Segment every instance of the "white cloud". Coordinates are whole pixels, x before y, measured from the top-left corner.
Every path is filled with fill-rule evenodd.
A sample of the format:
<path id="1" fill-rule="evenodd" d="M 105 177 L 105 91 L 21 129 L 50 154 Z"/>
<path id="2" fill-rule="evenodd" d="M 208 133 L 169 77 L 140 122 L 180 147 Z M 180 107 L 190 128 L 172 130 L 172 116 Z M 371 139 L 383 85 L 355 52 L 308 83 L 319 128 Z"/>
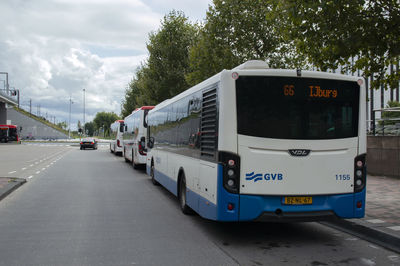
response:
<path id="1" fill-rule="evenodd" d="M 164 14 L 173 9 L 182 10 L 194 21 L 204 18 L 209 1 L 204 0 L 195 2 L 179 0 L 170 1 L 108 0 L 38 0 L 32 1 L 13 0 L 9 1 L 0 1 L 0 22 L 2 26 L 0 37 L 0 71 L 9 72 L 9 84 L 21 90 L 21 104 L 27 106 L 29 99 L 32 99 L 33 112 L 40 103 L 41 110 L 46 110 L 49 116 L 56 116 L 58 121 L 68 120 L 69 110 L 69 96 L 74 100 L 71 125 L 83 119 L 83 93 L 81 89 L 86 88 L 86 121 L 90 121 L 98 111 L 113 111 L 119 114 L 121 101 L 124 97 L 125 89 L 138 66 L 147 57 L 146 42 L 149 32 L 157 29 Z"/>

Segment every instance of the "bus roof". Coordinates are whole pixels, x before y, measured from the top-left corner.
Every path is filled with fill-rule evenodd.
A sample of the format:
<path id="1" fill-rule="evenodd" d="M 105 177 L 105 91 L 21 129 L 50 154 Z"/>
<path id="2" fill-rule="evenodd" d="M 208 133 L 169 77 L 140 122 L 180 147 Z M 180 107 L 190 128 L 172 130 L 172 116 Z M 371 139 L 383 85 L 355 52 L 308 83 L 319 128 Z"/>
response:
<path id="1" fill-rule="evenodd" d="M 17 128 L 17 125 L 0 125 L 0 127 L 7 128 L 5 127 L 10 128 Z"/>

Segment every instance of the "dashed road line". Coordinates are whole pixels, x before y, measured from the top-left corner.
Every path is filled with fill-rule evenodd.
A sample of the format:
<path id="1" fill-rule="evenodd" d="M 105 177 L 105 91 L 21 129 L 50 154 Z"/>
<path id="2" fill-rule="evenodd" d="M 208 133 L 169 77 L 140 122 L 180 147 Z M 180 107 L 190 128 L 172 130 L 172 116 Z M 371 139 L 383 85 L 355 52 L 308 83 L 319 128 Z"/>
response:
<path id="1" fill-rule="evenodd" d="M 36 174 L 39 174 L 40 172 L 41 171 L 37 171 Z"/>
<path id="2" fill-rule="evenodd" d="M 31 176 L 27 177 L 29 179 L 33 178 L 32 174 Z"/>
<path id="3" fill-rule="evenodd" d="M 16 172 L 17 171 L 12 171 L 7 174 L 12 174 Z"/>
<path id="4" fill-rule="evenodd" d="M 21 169 L 22 171 L 26 170 L 26 167 L 24 167 Z"/>

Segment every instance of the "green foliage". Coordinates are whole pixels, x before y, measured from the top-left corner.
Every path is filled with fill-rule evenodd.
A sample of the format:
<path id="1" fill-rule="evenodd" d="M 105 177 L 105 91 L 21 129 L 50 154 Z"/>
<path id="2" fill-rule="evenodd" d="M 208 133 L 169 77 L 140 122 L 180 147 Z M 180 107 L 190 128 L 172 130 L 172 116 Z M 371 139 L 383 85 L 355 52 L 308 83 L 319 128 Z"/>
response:
<path id="1" fill-rule="evenodd" d="M 101 128 L 104 128 L 105 135 L 109 135 L 110 129 L 110 125 L 114 122 L 119 119 L 118 115 L 113 112 L 98 112 L 95 117 L 93 121 L 95 128 L 95 130 L 97 130 Z"/>
<path id="2" fill-rule="evenodd" d="M 86 123 L 85 124 L 85 129 L 87 133 L 88 136 L 93 136 L 95 129 L 95 127 L 94 122 L 88 122 Z"/>
<path id="3" fill-rule="evenodd" d="M 294 42 L 299 52 L 309 57 L 310 61 L 321 70 L 335 69 L 343 65 L 342 72 L 354 72 L 360 68 L 368 78 L 373 72 L 375 79 L 372 85 L 377 88 L 382 84 L 387 88 L 388 86 L 395 87 L 395 83 L 400 77 L 400 72 L 391 74 L 387 72 L 391 63 L 397 64 L 400 51 L 400 40 L 399 36 L 400 20 L 400 2 L 391 0 L 365 0 L 309 1 L 290 0 L 281 2 L 281 13 L 289 19 L 285 32 Z"/>
<path id="4" fill-rule="evenodd" d="M 230 69 L 248 60 L 264 60 L 273 68 L 289 68 L 301 66 L 304 70 L 304 56 L 300 56 L 296 53 L 292 42 L 285 38 L 284 34 L 282 34 L 283 26 L 286 22 L 280 14 L 278 0 L 263 0 L 251 1 L 229 0 L 213 0 L 214 6 L 210 6 L 207 15 L 205 24 L 199 35 L 199 40 L 192 48 L 190 52 L 190 63 L 191 71 L 186 77 L 188 82 L 192 85 L 196 84 L 219 72 L 224 69 Z"/>
<path id="5" fill-rule="evenodd" d="M 62 122 L 57 123 L 57 126 L 65 130 L 66 130 L 68 126 L 66 122 L 64 121 Z"/>
<path id="6" fill-rule="evenodd" d="M 382 118 L 384 119 L 391 119 L 395 118 L 400 119 L 400 104 L 399 102 L 389 101 L 387 104 L 386 108 L 398 108 L 398 111 L 393 112 L 387 111 L 382 112 Z M 388 121 L 384 121 L 384 125 L 393 125 L 397 123 L 400 123 L 400 120 L 395 120 L 391 121 L 389 120 Z M 381 125 L 383 124 L 381 120 L 379 123 Z"/>
<path id="7" fill-rule="evenodd" d="M 165 16 L 161 22 L 161 26 L 159 30 L 149 34 L 149 41 L 147 45 L 149 56 L 147 62 L 142 64 L 138 69 L 135 76 L 130 83 L 125 95 L 123 102 L 121 115 L 124 117 L 130 114 L 136 108 L 145 105 L 154 105 L 164 100 L 172 97 L 189 88 L 184 76 L 188 72 L 189 58 L 188 60 L 189 48 L 193 45 L 196 34 L 196 26 L 191 24 L 182 12 L 172 11 Z"/>

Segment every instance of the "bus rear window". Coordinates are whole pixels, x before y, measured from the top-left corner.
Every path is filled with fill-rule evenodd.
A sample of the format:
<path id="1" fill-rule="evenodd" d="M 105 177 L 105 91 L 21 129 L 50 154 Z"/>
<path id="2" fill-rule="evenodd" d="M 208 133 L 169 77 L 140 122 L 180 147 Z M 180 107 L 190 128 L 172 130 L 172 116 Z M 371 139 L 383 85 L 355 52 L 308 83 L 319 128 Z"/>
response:
<path id="1" fill-rule="evenodd" d="M 241 76 L 236 80 L 237 110 L 237 116 L 238 134 L 259 137 L 282 139 L 333 139 L 354 137 L 358 135 L 359 94 L 360 88 L 356 82 L 349 81 L 310 78 L 284 77 L 245 76 Z"/>

